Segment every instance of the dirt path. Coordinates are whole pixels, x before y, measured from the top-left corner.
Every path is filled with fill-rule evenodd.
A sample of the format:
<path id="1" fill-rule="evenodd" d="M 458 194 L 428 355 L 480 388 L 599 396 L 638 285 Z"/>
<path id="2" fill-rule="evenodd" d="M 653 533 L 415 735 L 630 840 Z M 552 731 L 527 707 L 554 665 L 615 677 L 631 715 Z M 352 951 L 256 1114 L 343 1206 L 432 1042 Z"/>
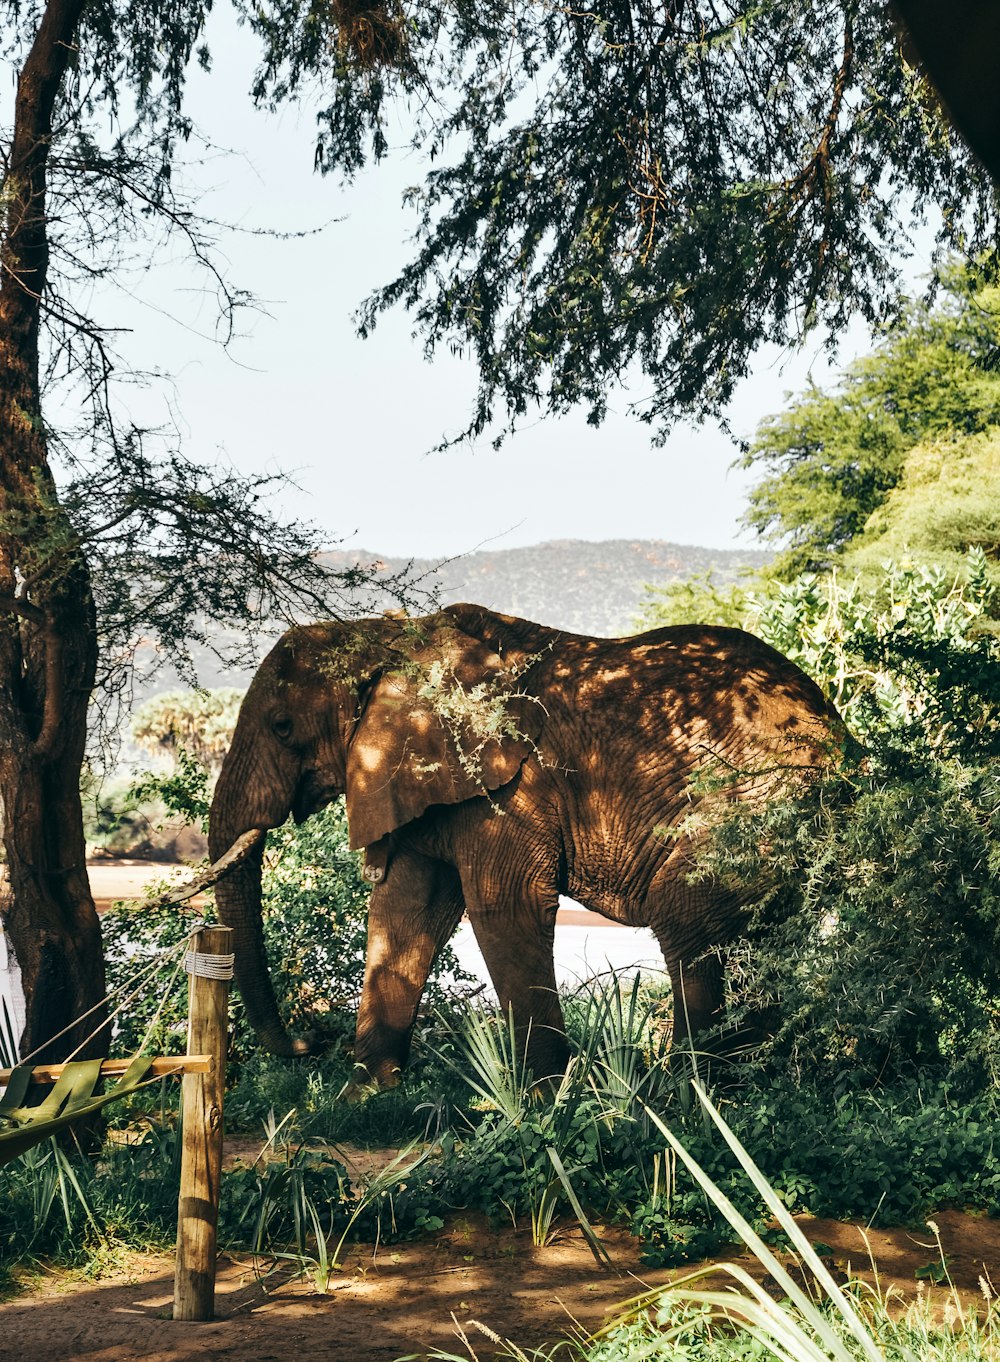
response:
<path id="1" fill-rule="evenodd" d="M 302 1280 L 264 1290 L 255 1280 L 250 1261 L 224 1259 L 220 1266 L 216 1321 L 209 1324 L 176 1324 L 171 1320 L 172 1262 L 170 1255 L 135 1256 L 120 1270 L 96 1284 L 59 1274 L 0 1308 L 0 1359 L 7 1362 L 192 1362 L 196 1359 L 232 1359 L 247 1362 L 383 1362 L 436 1347 L 462 1354 L 451 1314 L 467 1328 L 481 1359 L 493 1355 L 494 1347 L 469 1321 L 478 1320 L 527 1349 L 551 1341 L 578 1325 L 590 1330 L 644 1285 L 662 1283 L 679 1274 L 641 1269 L 635 1242 L 616 1230 L 603 1232 L 616 1269 L 611 1273 L 599 1271 L 578 1232 L 570 1231 L 543 1250 L 532 1248 L 526 1234 L 489 1230 L 479 1218 L 457 1218 L 446 1232 L 421 1242 L 374 1249 L 355 1247 L 330 1293 L 321 1296 Z M 982 1304 L 979 1277 L 1000 1283 L 1000 1220 L 945 1211 L 937 1219 L 953 1280 L 963 1305 Z M 923 1288 L 913 1274 L 938 1256 L 932 1232 L 897 1229 L 868 1232 L 882 1287 L 912 1301 Z M 810 1239 L 830 1245 L 837 1274 L 868 1267 L 868 1251 L 860 1228 L 829 1221 L 807 1221 Z M 943 1305 L 943 1288 L 929 1288 Z"/>

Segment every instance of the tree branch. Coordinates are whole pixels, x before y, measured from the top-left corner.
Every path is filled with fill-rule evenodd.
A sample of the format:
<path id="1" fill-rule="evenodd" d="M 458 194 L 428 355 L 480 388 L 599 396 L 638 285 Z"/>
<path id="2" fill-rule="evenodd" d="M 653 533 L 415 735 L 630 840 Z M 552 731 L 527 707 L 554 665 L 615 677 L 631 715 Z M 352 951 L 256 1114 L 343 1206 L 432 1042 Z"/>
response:
<path id="1" fill-rule="evenodd" d="M 0 594 L 0 609 L 12 612 L 36 624 L 44 624 L 46 620 L 45 612 L 41 608 L 26 600 L 19 597 L 4 594 Z"/>
<path id="2" fill-rule="evenodd" d="M 211 887 L 245 861 L 266 836 L 266 829 L 250 829 L 242 834 L 221 857 L 204 871 L 189 881 L 179 889 L 169 890 L 151 900 L 142 900 L 142 907 L 155 909 L 180 904 Z"/>

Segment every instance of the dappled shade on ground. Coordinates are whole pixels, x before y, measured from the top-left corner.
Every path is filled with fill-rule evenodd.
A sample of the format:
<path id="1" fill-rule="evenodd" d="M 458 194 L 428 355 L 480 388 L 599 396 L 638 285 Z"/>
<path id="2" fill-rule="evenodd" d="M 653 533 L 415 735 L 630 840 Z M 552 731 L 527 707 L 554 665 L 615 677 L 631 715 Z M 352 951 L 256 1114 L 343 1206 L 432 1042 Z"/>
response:
<path id="1" fill-rule="evenodd" d="M 617 1230 L 603 1232 L 616 1271 L 599 1272 L 578 1230 L 568 1229 L 554 1245 L 532 1249 L 528 1233 L 488 1229 L 481 1217 L 456 1217 L 442 1234 L 416 1242 L 380 1247 L 352 1246 L 344 1271 L 328 1295 L 313 1295 L 307 1283 L 268 1281 L 266 1291 L 255 1280 L 249 1257 L 221 1261 L 217 1300 L 218 1320 L 208 1324 L 179 1324 L 170 1319 L 173 1280 L 171 1255 L 131 1255 L 118 1271 L 99 1283 L 72 1279 L 66 1272 L 44 1277 L 35 1289 L 0 1306 L 0 1362 L 189 1362 L 230 1358 L 248 1362 L 382 1362 L 435 1347 L 461 1353 L 451 1314 L 468 1330 L 481 1359 L 495 1354 L 495 1346 L 468 1322 L 476 1319 L 528 1349 L 573 1331 L 575 1319 L 585 1331 L 598 1327 L 610 1312 L 643 1288 L 683 1275 L 683 1269 L 650 1271 L 639 1266 L 637 1242 Z M 916 1271 L 939 1258 L 932 1232 L 924 1228 L 862 1231 L 857 1225 L 802 1219 L 811 1240 L 828 1245 L 841 1280 L 848 1266 L 870 1278 L 866 1238 L 878 1265 L 880 1285 L 910 1301 L 926 1289 L 945 1305 L 946 1289 L 917 1282 Z M 979 1276 L 1000 1284 L 1000 1220 L 949 1211 L 936 1217 L 952 1278 L 964 1306 L 983 1305 Z"/>

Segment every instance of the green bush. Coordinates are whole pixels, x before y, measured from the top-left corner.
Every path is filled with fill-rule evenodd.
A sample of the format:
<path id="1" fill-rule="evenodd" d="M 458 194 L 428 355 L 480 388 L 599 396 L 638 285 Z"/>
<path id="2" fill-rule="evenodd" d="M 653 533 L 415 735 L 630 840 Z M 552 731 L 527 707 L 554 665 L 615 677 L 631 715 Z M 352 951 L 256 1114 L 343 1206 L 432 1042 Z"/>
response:
<path id="1" fill-rule="evenodd" d="M 750 1220 L 764 1227 L 731 1153 L 691 1103 L 689 1086 L 672 1072 L 653 1023 L 657 998 L 642 996 L 637 982 L 612 981 L 568 1002 L 567 1014 L 575 1017 L 576 1056 L 564 1081 L 554 1088 L 538 1088 L 524 1068 L 509 1020 L 489 1013 L 468 1014 L 458 1025 L 452 1059 L 474 1098 L 439 1140 L 439 1153 L 410 1177 L 393 1199 L 395 1234 L 411 1234 L 432 1214 L 442 1218 L 457 1210 L 483 1211 L 497 1222 L 530 1225 L 535 1241 L 543 1243 L 562 1217 L 593 1217 L 623 1223 L 644 1242 L 643 1260 L 651 1265 L 675 1265 L 713 1252 L 729 1238 L 729 1229 L 666 1146 L 648 1110 L 661 1114 L 691 1153 Z M 838 1090 L 829 1082 L 746 1066 L 740 1086 L 725 1102 L 726 1120 L 790 1210 L 883 1224 L 908 1223 L 947 1203 L 1000 1211 L 1000 1151 L 995 1138 L 1000 1088 L 961 1095 L 946 1077 L 925 1072 L 887 1087 Z"/>
<path id="2" fill-rule="evenodd" d="M 751 877 L 770 885 L 754 912 L 749 947 L 739 952 L 730 980 L 736 1007 L 767 1013 L 777 1026 L 761 1057 L 802 1081 L 822 1074 L 836 1087 L 891 1081 L 896 1075 L 930 1067 L 947 1073 L 961 1091 L 974 1092 L 1000 1078 L 1000 780 L 995 770 L 952 761 L 916 761 L 912 752 L 889 746 L 869 753 L 867 769 L 854 773 L 848 794 L 831 779 L 801 795 L 758 810 L 744 809 L 713 830 L 711 848 L 703 855 L 703 872 L 741 884 Z"/>
<path id="3" fill-rule="evenodd" d="M 982 552 L 972 551 L 961 579 L 913 563 L 887 564 L 878 584 L 859 577 L 803 575 L 788 583 L 770 582 L 740 595 L 743 623 L 814 676 L 866 748 L 810 789 L 760 807 L 736 801 L 706 831 L 698 874 L 721 880 L 742 893 L 748 883 L 761 887 L 748 946 L 731 951 L 730 995 L 736 1013 L 764 1014 L 777 1031 L 763 1053 L 773 1072 L 783 1068 L 801 1082 L 822 1075 L 836 1087 L 887 1081 L 930 1064 L 968 1092 L 994 1080 L 1000 1068 L 1000 860 L 997 851 L 1000 822 L 1000 647 L 990 627 L 993 589 Z"/>
<path id="4" fill-rule="evenodd" d="M 361 855 L 350 850 L 344 802 L 341 798 L 300 825 L 287 824 L 269 833 L 261 892 L 264 936 L 279 1008 L 291 1029 L 315 1030 L 337 1043 L 353 1034 L 354 1018 L 364 976 L 369 887 L 361 877 Z M 191 914 L 172 907 L 151 909 L 142 906 L 118 905 L 102 919 L 110 987 L 126 987 L 141 966 L 180 946 L 191 928 Z M 182 752 L 175 771 L 166 777 L 150 777 L 136 788 L 144 799 L 156 792 L 171 811 L 205 823 L 209 801 L 207 772 Z M 153 983 L 134 998 L 118 1023 L 117 1045 L 128 1050 L 140 1045 L 174 971 L 173 957 L 155 974 Z M 162 1054 L 183 1050 L 186 990 L 175 985 L 149 1041 Z M 231 1003 L 230 1051 L 235 1060 L 246 1060 L 258 1047 L 236 991 Z M 436 962 L 427 987 L 428 1005 L 442 1001 L 444 979 L 464 979 L 452 950 L 446 947 Z"/>

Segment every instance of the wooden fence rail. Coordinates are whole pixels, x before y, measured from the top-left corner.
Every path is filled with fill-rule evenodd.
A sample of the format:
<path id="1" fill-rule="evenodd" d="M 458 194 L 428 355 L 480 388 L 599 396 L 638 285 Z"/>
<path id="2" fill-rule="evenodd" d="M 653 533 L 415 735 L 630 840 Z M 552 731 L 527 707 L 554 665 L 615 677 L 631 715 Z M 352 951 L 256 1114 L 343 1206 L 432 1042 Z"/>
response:
<path id="1" fill-rule="evenodd" d="M 149 1077 L 165 1077 L 190 1073 L 208 1073 L 213 1066 L 213 1058 L 210 1054 L 154 1058 L 148 1071 Z M 43 1064 L 32 1067 L 31 1074 L 33 1083 L 55 1083 L 67 1066 L 63 1064 Z M 121 1059 L 110 1059 L 102 1062 L 100 1070 L 102 1077 L 120 1076 L 126 1072 L 131 1062 L 131 1058 Z M 0 1087 L 6 1086 L 10 1080 L 13 1070 L 0 1068 Z"/>
<path id="2" fill-rule="evenodd" d="M 225 1082 L 229 981 L 232 976 L 231 932 L 229 928 L 201 926 L 192 931 L 185 966 L 189 977 L 188 1052 L 182 1056 L 154 1058 L 145 1074 L 152 1077 L 182 1076 L 181 1111 L 181 1157 L 173 1319 L 202 1322 L 213 1319 L 216 1272 L 216 1241 L 223 1144 L 223 1098 Z M 69 1064 L 34 1065 L 30 1074 L 34 1083 L 56 1083 Z M 102 1076 L 119 1076 L 128 1072 L 132 1058 L 104 1060 L 99 1069 Z M 13 1070 L 0 1069 L 0 1088 L 8 1086 Z"/>

